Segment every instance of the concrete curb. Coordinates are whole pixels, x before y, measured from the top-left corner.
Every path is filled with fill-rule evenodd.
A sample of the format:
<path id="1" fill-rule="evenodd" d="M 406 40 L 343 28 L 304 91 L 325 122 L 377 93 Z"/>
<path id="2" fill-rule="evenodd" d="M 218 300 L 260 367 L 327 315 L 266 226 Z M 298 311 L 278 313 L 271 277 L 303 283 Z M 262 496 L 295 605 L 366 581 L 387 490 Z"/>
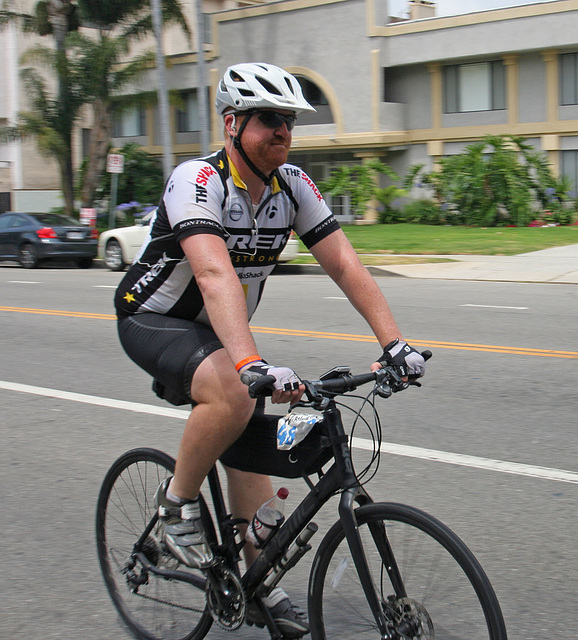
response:
<path id="1" fill-rule="evenodd" d="M 283 274 L 294 275 L 318 275 L 325 276 L 326 274 L 324 270 L 317 264 L 278 264 L 272 275 L 279 275 Z M 405 275 L 396 273 L 388 270 L 386 267 L 372 266 L 368 266 L 367 268 L 370 273 L 376 277 L 388 277 L 405 278 Z"/>

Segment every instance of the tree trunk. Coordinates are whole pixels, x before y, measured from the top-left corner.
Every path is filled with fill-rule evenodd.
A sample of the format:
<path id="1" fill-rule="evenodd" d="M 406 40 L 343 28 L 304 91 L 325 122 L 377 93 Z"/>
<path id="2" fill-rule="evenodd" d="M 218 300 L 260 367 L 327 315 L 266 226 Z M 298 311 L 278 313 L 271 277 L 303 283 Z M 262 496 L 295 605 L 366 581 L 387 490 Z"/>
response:
<path id="1" fill-rule="evenodd" d="M 69 27 L 69 17 L 71 10 L 71 0 L 49 0 L 47 8 L 49 19 L 52 26 L 57 49 L 59 51 L 64 51 L 64 43 Z"/>
<path id="2" fill-rule="evenodd" d="M 69 28 L 69 18 L 71 11 L 71 0 L 49 0 L 47 8 L 50 22 L 52 26 L 57 52 L 57 69 L 59 92 L 59 109 L 61 113 L 61 120 L 62 124 L 60 134 L 66 142 L 66 156 L 60 159 L 61 183 L 65 206 L 65 213 L 72 216 L 74 212 L 74 181 L 72 147 L 71 141 L 72 133 L 69 126 L 65 125 L 67 121 L 66 114 L 69 107 L 69 100 L 70 94 L 67 74 L 65 73 L 66 65 L 63 60 L 66 56 L 65 41 Z"/>
<path id="3" fill-rule="evenodd" d="M 70 154 L 66 157 L 59 159 L 59 163 L 61 180 L 61 185 L 64 202 L 64 213 L 69 216 L 74 217 L 74 199 L 73 174 L 71 160 L 71 156 Z"/>
<path id="4" fill-rule="evenodd" d="M 97 187 L 103 170 L 105 165 L 107 153 L 109 148 L 112 125 L 110 112 L 106 104 L 100 99 L 96 99 L 93 103 L 94 120 L 90 138 L 88 158 L 86 170 L 81 192 L 82 207 L 92 207 Z"/>

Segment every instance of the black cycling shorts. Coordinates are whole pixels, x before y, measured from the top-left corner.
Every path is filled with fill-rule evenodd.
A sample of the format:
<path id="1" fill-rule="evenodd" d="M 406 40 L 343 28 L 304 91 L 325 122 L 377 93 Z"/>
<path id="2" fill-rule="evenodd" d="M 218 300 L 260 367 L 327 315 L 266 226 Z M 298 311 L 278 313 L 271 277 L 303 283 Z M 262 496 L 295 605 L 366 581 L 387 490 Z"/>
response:
<path id="1" fill-rule="evenodd" d="M 154 378 L 153 389 L 160 397 L 175 405 L 196 404 L 190 393 L 193 375 L 201 362 L 213 352 L 223 347 L 213 330 L 209 327 L 200 323 L 153 313 L 142 313 L 118 319 L 118 330 L 120 341 L 127 355 L 138 365 Z"/>

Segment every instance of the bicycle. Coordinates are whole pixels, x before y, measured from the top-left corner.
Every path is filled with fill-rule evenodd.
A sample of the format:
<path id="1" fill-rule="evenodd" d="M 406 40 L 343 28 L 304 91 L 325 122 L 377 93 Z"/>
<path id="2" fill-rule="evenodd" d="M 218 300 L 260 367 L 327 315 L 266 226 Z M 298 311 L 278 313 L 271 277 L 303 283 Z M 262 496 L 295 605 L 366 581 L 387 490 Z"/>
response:
<path id="1" fill-rule="evenodd" d="M 167 550 L 152 498 L 158 484 L 174 472 L 174 459 L 158 450 L 139 448 L 127 452 L 114 463 L 105 478 L 99 495 L 96 526 L 98 554 L 106 586 L 123 620 L 136 637 L 154 640 L 201 640 L 214 622 L 230 632 L 243 625 L 248 605 L 257 606 L 265 617 L 272 640 L 283 639 L 262 600 L 311 548 L 309 541 L 318 529 L 312 518 L 331 497 L 340 493 L 337 522 L 327 531 L 315 554 L 309 578 L 308 609 L 312 640 L 380 638 L 384 640 L 507 640 L 507 634 L 500 606 L 490 581 L 471 551 L 449 528 L 429 514 L 410 506 L 394 503 L 374 503 L 354 471 L 349 444 L 337 398 L 373 381 L 373 387 L 363 401 L 369 402 L 379 423 L 374 404 L 376 397 L 388 397 L 407 386 L 390 366 L 374 372 L 352 375 L 348 367 L 336 367 L 315 381 L 304 381 L 306 389 L 301 405 L 315 410 L 322 418 L 304 441 L 289 451 L 276 450 L 276 417 L 257 411 L 243 435 L 220 459 L 230 466 L 288 478 L 303 477 L 310 491 L 267 542 L 257 560 L 242 574 L 239 567 L 242 542 L 236 540 L 238 522 L 227 513 L 216 465 L 207 476 L 216 524 L 202 495 L 202 514 L 205 530 L 217 561 L 212 568 L 200 572 L 179 564 Z M 255 397 L 263 395 L 264 378 L 251 386 L 250 393 Z M 254 446 L 267 453 L 256 458 Z M 324 472 L 322 467 L 332 460 L 331 466 Z"/>

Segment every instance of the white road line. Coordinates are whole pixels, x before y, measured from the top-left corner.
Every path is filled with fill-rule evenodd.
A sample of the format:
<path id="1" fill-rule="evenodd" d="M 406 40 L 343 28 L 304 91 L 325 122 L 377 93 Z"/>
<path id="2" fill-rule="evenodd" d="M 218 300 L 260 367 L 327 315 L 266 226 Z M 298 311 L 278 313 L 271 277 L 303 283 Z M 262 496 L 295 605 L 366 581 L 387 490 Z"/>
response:
<path id="1" fill-rule="evenodd" d="M 526 310 L 530 307 L 501 306 L 495 305 L 470 304 L 463 304 L 459 306 L 466 307 L 488 308 L 501 309 Z"/>
<path id="2" fill-rule="evenodd" d="M 440 451 L 411 446 L 400 445 L 391 443 L 381 443 L 381 452 L 402 456 L 455 465 L 470 467 L 492 471 L 569 483 L 578 484 L 578 473 L 566 470 L 484 458 L 473 456 Z M 373 445 L 371 441 L 354 438 L 352 443 L 355 448 L 373 450 Z"/>
<path id="3" fill-rule="evenodd" d="M 93 285 L 93 288 L 101 288 L 116 289 L 117 287 L 117 285 Z"/>
<path id="4" fill-rule="evenodd" d="M 323 299 L 338 300 L 349 300 L 345 297 L 335 296 L 327 296 Z"/>
<path id="5" fill-rule="evenodd" d="M 175 418 L 186 419 L 190 412 L 164 407 L 100 397 L 48 388 L 26 385 L 4 381 L 0 381 L 0 389 L 4 389 L 8 390 L 66 400 L 111 408 L 120 409 L 141 413 Z"/>
<path id="6" fill-rule="evenodd" d="M 7 281 L 7 283 L 26 284 L 41 284 L 41 282 L 39 281 Z"/>
<path id="7" fill-rule="evenodd" d="M 578 484 L 578 472 L 498 460 L 391 443 L 381 443 L 381 451 L 385 453 L 429 461 L 516 475 L 574 484 Z M 189 416 L 189 411 L 113 399 L 71 392 L 4 381 L 0 381 L 0 389 L 42 396 L 146 414 L 185 420 Z M 353 437 L 352 447 L 364 450 L 373 450 L 373 441 Z"/>

